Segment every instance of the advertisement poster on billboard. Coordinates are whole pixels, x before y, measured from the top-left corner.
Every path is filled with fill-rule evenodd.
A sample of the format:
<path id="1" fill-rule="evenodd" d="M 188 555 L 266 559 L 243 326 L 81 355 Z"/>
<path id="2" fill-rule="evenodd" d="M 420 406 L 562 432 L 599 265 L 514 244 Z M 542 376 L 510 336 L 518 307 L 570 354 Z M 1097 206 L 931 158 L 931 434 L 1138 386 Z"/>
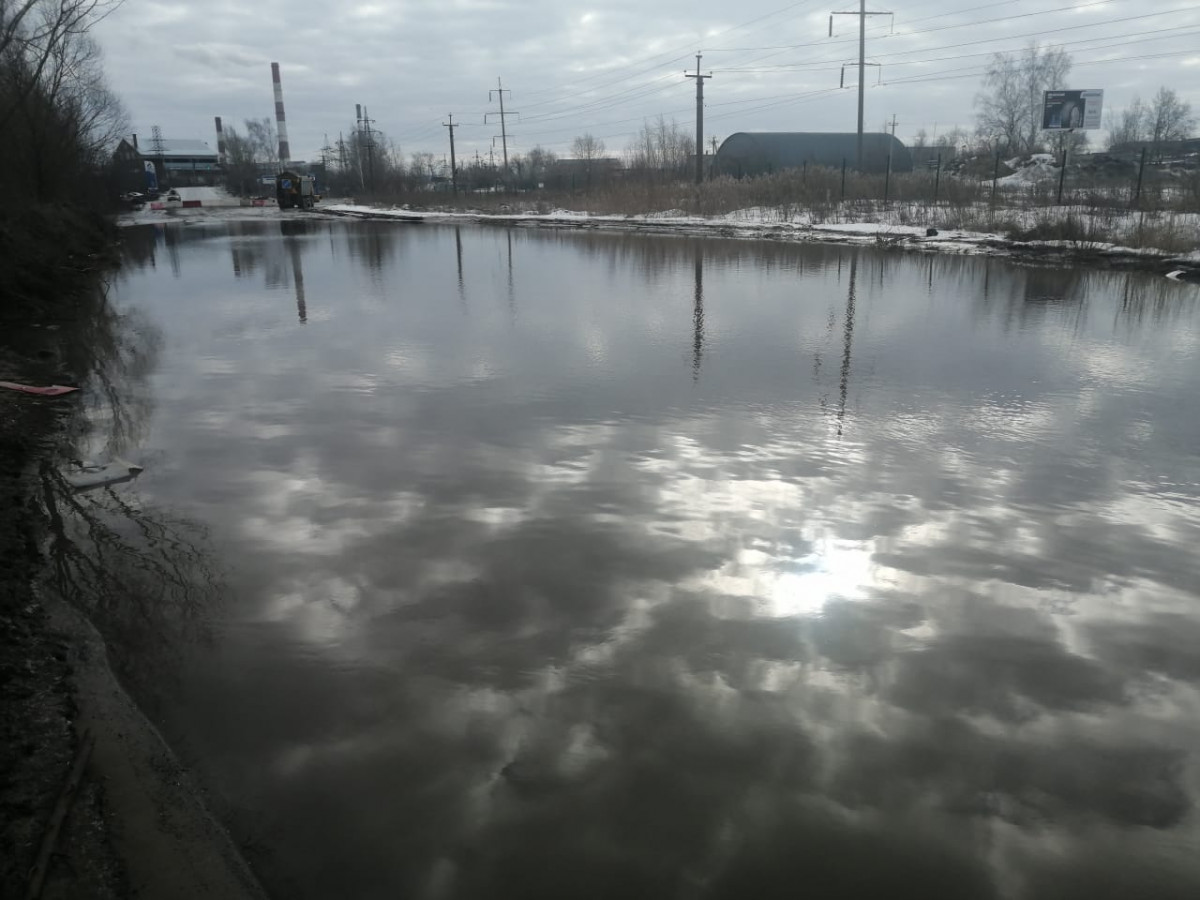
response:
<path id="1" fill-rule="evenodd" d="M 1103 90 L 1061 90 L 1044 92 L 1043 121 L 1042 130 L 1060 131 L 1080 129 L 1093 130 L 1100 129 L 1103 99 Z"/>

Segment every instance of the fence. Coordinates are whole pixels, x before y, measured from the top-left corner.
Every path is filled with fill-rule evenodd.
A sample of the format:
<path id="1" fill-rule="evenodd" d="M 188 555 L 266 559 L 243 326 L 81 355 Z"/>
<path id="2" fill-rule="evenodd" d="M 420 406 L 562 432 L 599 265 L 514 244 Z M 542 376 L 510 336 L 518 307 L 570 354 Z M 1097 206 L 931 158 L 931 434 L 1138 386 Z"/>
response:
<path id="1" fill-rule="evenodd" d="M 680 215 L 719 216 L 734 213 L 761 216 L 764 221 L 813 223 L 878 222 L 1001 232 L 1013 238 L 1116 242 L 1139 246 L 1155 246 L 1175 252 L 1200 248 L 1200 167 L 1191 160 L 1153 160 L 1143 153 L 1132 159 L 1105 154 L 1080 155 L 1065 166 L 1046 154 L 1012 170 L 1001 153 L 986 157 L 961 158 L 946 162 L 935 156 L 932 166 L 906 173 L 860 174 L 847 159 L 838 167 L 802 166 L 752 178 L 717 177 L 697 186 L 677 177 L 626 170 L 568 188 L 461 194 L 457 199 L 415 195 L 387 199 L 485 209 L 548 211 L 565 208 L 603 214 L 674 213 Z"/>

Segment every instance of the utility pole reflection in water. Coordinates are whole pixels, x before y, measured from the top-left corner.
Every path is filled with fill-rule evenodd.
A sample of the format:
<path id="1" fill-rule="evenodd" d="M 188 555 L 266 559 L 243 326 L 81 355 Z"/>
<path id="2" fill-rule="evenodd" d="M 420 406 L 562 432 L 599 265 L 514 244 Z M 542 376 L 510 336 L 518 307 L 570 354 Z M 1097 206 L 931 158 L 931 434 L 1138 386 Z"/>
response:
<path id="1" fill-rule="evenodd" d="M 694 275 L 693 342 L 693 356 L 692 360 L 693 378 L 694 383 L 698 381 L 701 367 L 704 339 L 703 256 L 702 246 L 697 245 L 696 249 Z"/>
<path id="2" fill-rule="evenodd" d="M 513 271 L 512 244 L 512 233 L 510 229 L 507 232 L 507 277 L 508 299 L 510 314 L 515 322 L 516 310 Z"/>
<path id="3" fill-rule="evenodd" d="M 851 257 L 850 267 L 849 284 L 845 317 L 843 340 L 843 353 L 839 389 L 839 405 L 837 417 L 838 423 L 837 432 L 839 437 L 843 435 L 844 421 L 846 410 L 849 378 L 851 369 L 852 349 L 856 296 L 857 254 Z"/>
<path id="4" fill-rule="evenodd" d="M 455 235 L 457 270 L 457 279 L 460 301 L 465 314 L 467 307 L 465 291 L 465 284 L 463 270 L 463 252 L 461 236 L 461 229 L 456 226 L 454 230 Z"/>

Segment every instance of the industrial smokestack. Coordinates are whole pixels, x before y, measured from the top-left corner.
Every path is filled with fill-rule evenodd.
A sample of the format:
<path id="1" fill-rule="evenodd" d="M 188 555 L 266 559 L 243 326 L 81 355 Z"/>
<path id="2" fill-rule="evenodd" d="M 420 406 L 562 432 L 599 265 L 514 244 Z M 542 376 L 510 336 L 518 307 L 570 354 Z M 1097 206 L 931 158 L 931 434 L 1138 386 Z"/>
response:
<path id="1" fill-rule="evenodd" d="M 356 123 L 360 123 L 362 119 L 362 109 L 361 104 L 356 104 Z"/>
<path id="2" fill-rule="evenodd" d="M 224 166 L 226 162 L 226 146 L 223 132 L 221 116 L 215 117 L 215 127 L 217 138 L 217 147 L 219 160 L 219 164 Z"/>
<path id="3" fill-rule="evenodd" d="M 272 73 L 279 148 L 280 165 L 286 166 L 290 159 L 290 151 L 287 133 L 280 74 L 280 67 L 276 61 L 271 64 Z"/>
<path id="4" fill-rule="evenodd" d="M 134 150 L 139 150 L 138 140 L 137 133 L 132 134 L 132 140 Z"/>

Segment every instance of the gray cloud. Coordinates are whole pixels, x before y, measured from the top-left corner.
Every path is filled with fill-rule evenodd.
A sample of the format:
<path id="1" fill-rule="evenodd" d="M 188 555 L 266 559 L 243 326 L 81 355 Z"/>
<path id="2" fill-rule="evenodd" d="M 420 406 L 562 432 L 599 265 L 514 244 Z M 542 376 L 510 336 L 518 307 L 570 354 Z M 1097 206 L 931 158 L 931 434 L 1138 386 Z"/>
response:
<path id="1" fill-rule="evenodd" d="M 499 128 L 482 123 L 498 75 L 512 91 L 510 108 L 523 113 L 512 129 L 517 151 L 541 144 L 563 151 L 575 135 L 589 130 L 620 151 L 645 118 L 664 114 L 691 128 L 694 90 L 681 74 L 698 49 L 716 76 L 707 89 L 707 134 L 722 137 L 739 130 L 853 130 L 856 115 L 854 90 L 836 91 L 840 66 L 856 57 L 852 20 L 843 16 L 830 40 L 827 13 L 839 4 L 776 1 L 755 7 L 678 0 L 649 4 L 618 0 L 600 6 L 584 3 L 382 0 L 347 3 L 219 0 L 131 0 L 98 27 L 113 84 L 129 105 L 139 133 L 158 123 L 168 136 L 208 138 L 215 114 L 230 122 L 273 114 L 269 62 L 281 62 L 293 152 L 313 159 L 325 138 L 352 126 L 354 103 L 365 103 L 380 128 L 408 151 L 445 149 L 444 115 L 451 111 L 465 125 L 458 135 L 464 152 L 486 151 Z M 881 87 L 870 77 L 866 125 L 875 130 L 895 112 L 900 136 L 970 124 L 979 68 L 990 51 L 1019 49 L 1038 35 L 1043 43 L 1062 43 L 1076 55 L 1072 86 L 1105 87 L 1108 107 L 1118 107 L 1167 83 L 1198 106 L 1196 34 L 1200 13 L 1192 4 L 1162 0 L 1142 4 L 1052 1 L 983 4 L 930 0 L 897 11 L 895 35 L 881 19 L 870 26 L 868 56 L 884 64 Z"/>

